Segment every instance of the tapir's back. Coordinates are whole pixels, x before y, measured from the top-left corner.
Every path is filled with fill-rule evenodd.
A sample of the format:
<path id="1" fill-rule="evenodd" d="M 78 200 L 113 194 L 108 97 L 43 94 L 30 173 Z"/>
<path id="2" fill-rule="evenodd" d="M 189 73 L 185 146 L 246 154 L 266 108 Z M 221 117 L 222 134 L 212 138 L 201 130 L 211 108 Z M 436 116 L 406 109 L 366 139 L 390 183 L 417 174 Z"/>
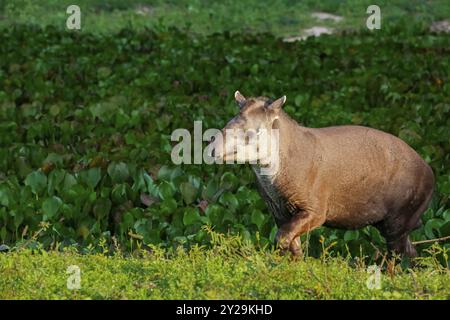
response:
<path id="1" fill-rule="evenodd" d="M 317 129 L 306 129 L 315 137 L 314 168 L 318 168 L 315 179 L 316 188 L 312 188 L 311 192 L 317 193 L 317 189 L 322 190 L 327 212 L 327 224 L 349 228 L 357 228 L 383 219 L 388 213 L 404 209 L 410 205 L 412 211 L 429 196 L 433 189 L 434 181 L 433 174 L 430 168 L 422 158 L 409 146 L 397 137 L 375 129 L 359 126 L 339 126 Z"/>

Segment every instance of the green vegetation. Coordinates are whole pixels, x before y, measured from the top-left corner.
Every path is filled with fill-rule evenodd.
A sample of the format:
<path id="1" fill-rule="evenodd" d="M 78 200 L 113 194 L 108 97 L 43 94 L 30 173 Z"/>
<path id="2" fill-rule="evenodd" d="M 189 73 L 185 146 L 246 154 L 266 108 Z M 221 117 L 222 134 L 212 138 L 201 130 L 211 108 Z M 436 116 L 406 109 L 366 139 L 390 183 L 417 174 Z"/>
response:
<path id="1" fill-rule="evenodd" d="M 374 2 L 367 0 L 302 0 L 247 0 L 243 1 L 223 0 L 117 0 L 102 1 L 98 0 L 49 0 L 43 1 L 21 0 L 0 1 L 0 26 L 9 26 L 15 23 L 33 23 L 41 26 L 52 25 L 64 28 L 67 16 L 66 9 L 70 4 L 76 4 L 81 8 L 83 31 L 90 32 L 116 32 L 125 27 L 131 27 L 135 29 L 172 27 L 183 28 L 188 27 L 190 31 L 201 34 L 227 31 L 238 32 L 268 32 L 281 36 L 296 36 L 301 34 L 301 30 L 319 25 L 339 30 L 360 29 L 364 28 L 367 17 L 366 8 Z M 407 24 L 427 24 L 450 17 L 450 3 L 446 0 L 381 0 L 376 2 L 382 10 L 383 24 L 395 23 L 408 16 Z M 314 12 L 325 12 L 343 16 L 343 20 L 337 21 L 329 20 L 319 21 L 310 15 Z"/>
<path id="2" fill-rule="evenodd" d="M 351 231 L 319 228 L 301 238 L 307 258 L 293 262 L 271 250 L 277 228 L 255 188 L 253 172 L 244 165 L 172 165 L 169 155 L 174 144 L 169 137 L 177 127 L 192 130 L 194 121 L 201 120 L 204 128 L 221 128 L 237 111 L 232 95 L 237 88 L 247 96 L 288 96 L 285 110 L 300 123 L 311 127 L 350 124 L 371 126 L 397 135 L 417 150 L 432 167 L 437 180 L 436 193 L 429 210 L 423 215 L 423 226 L 411 234 L 414 242 L 450 236 L 450 36 L 429 33 L 430 22 L 450 17 L 449 1 L 381 1 L 383 28 L 374 32 L 363 30 L 369 1 L 270 1 L 219 1 L 76 1 L 82 9 L 82 31 L 64 30 L 68 1 L 0 1 L 0 244 L 7 244 L 12 252 L 0 254 L 0 298 L 363 298 L 449 299 L 448 241 L 436 247 L 429 242 L 418 245 L 420 257 L 414 270 L 386 259 L 384 240 L 374 227 Z M 299 35 L 301 29 L 322 24 L 343 32 L 339 35 L 313 38 L 293 43 L 282 42 L 281 36 Z M 375 262 L 384 267 L 382 290 L 368 290 L 366 265 Z M 82 269 L 82 290 L 66 290 L 66 268 L 73 263 Z M 342 21 L 317 23 L 310 15 L 317 10 L 345 16 Z"/>
<path id="3" fill-rule="evenodd" d="M 391 261 L 380 277 L 380 288 L 376 290 L 375 274 L 368 272 L 364 262 L 340 258 L 330 258 L 325 254 L 319 259 L 309 258 L 305 260 L 293 261 L 276 253 L 267 251 L 258 251 L 250 245 L 245 245 L 236 238 L 218 239 L 213 249 L 194 247 L 187 253 L 181 248 L 169 254 L 155 248 L 151 251 L 139 251 L 139 257 L 105 256 L 101 254 L 80 255 L 70 250 L 63 252 L 32 252 L 28 250 L 0 255 L 0 299 L 416 299 L 450 299 L 449 270 L 443 267 L 432 257 L 421 260 L 419 268 L 402 271 L 400 267 Z M 78 266 L 80 271 L 80 290 L 68 290 L 67 284 L 73 274 L 67 271 L 69 266 Z"/>
<path id="4" fill-rule="evenodd" d="M 399 136 L 415 148 L 432 166 L 437 178 L 437 193 L 430 210 L 423 216 L 424 226 L 413 233 L 413 240 L 423 240 L 446 236 L 450 234 L 450 213 L 448 198 L 450 193 L 449 150 L 450 77 L 449 37 L 445 35 L 428 35 L 419 28 L 402 32 L 392 28 L 375 33 L 354 34 L 343 37 L 322 37 L 298 43 L 284 43 L 269 35 L 262 36 L 218 34 L 205 37 L 193 37 L 177 31 L 160 32 L 124 30 L 113 36 L 102 36 L 45 28 L 18 26 L 1 31 L 0 39 L 0 239 L 3 243 L 35 246 L 41 242 L 45 248 L 63 247 L 78 244 L 84 253 L 104 240 L 111 244 L 116 240 L 127 250 L 133 250 L 138 243 L 159 244 L 166 248 L 175 245 L 209 244 L 208 236 L 200 227 L 208 223 L 218 232 L 237 234 L 264 247 L 272 243 L 276 230 L 273 220 L 255 189 L 253 172 L 246 166 L 191 165 L 173 166 L 170 160 L 171 143 L 170 135 L 175 128 L 192 128 L 194 120 L 202 120 L 204 128 L 221 128 L 237 111 L 231 94 L 238 88 L 247 95 L 289 96 L 285 111 L 303 124 L 313 127 L 344 124 L 361 124 L 381 129 Z M 303 237 L 308 240 L 310 256 L 319 254 L 321 236 L 325 237 L 325 245 L 342 254 L 366 255 L 373 259 L 384 246 L 384 241 L 375 228 L 369 227 L 356 232 L 321 228 Z"/>

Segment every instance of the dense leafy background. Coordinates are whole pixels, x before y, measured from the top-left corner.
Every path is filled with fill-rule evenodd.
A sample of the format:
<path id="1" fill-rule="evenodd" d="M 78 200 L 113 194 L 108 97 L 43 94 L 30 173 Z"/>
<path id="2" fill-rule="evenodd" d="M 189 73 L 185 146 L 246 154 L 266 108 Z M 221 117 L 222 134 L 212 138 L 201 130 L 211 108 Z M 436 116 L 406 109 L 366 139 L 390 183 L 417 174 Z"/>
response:
<path id="1" fill-rule="evenodd" d="M 208 244 L 210 239 L 201 225 L 210 224 L 216 231 L 237 233 L 261 246 L 271 243 L 276 231 L 273 220 L 256 191 L 251 170 L 244 166 L 170 165 L 170 133 L 177 128 L 193 128 L 193 120 L 202 120 L 204 128 L 220 128 L 237 112 L 231 95 L 237 88 L 246 95 L 288 96 L 286 111 L 304 125 L 314 127 L 344 124 L 368 125 L 397 135 L 414 147 L 433 167 L 437 180 L 437 192 L 431 207 L 423 217 L 424 226 L 412 234 L 415 241 L 450 235 L 450 173 L 449 169 L 450 85 L 450 36 L 429 34 L 420 29 L 388 28 L 376 33 L 359 33 L 333 37 L 326 36 L 297 43 L 285 43 L 268 34 L 214 34 L 207 36 L 195 36 L 173 29 L 158 32 L 125 30 L 113 35 L 96 35 L 64 31 L 54 28 L 16 26 L 0 31 L 0 198 L 0 239 L 2 243 L 35 245 L 37 241 L 48 247 L 78 244 L 82 250 L 94 250 L 101 242 L 114 243 L 113 238 L 126 250 L 132 250 L 139 243 L 167 246 L 196 243 Z M 375 229 L 370 227 L 357 231 L 344 231 L 321 228 L 308 235 L 310 255 L 326 246 L 343 253 L 371 255 L 384 241 Z"/>
<path id="2" fill-rule="evenodd" d="M 147 27 L 153 29 L 164 29 L 168 26 L 181 28 L 188 27 L 191 32 L 202 34 L 227 31 L 240 32 L 269 32 L 278 36 L 297 36 L 304 29 L 319 25 L 328 27 L 337 31 L 341 30 L 365 28 L 367 7 L 375 3 L 370 0 L 239 0 L 118 0 L 77 0 L 75 4 L 80 7 L 82 15 L 82 32 L 107 33 L 116 32 L 125 27 L 141 30 Z M 67 17 L 66 8 L 75 3 L 71 0 L 1 0 L 0 5 L 0 27 L 18 23 L 35 24 L 42 26 L 53 25 L 63 28 Z M 376 4 L 381 8 L 383 27 L 407 17 L 405 25 L 418 24 L 428 25 L 436 21 L 450 18 L 450 2 L 446 0 L 377 0 Z M 314 12 L 326 12 L 341 16 L 343 20 L 335 21 L 331 19 L 319 21 L 310 15 Z"/>

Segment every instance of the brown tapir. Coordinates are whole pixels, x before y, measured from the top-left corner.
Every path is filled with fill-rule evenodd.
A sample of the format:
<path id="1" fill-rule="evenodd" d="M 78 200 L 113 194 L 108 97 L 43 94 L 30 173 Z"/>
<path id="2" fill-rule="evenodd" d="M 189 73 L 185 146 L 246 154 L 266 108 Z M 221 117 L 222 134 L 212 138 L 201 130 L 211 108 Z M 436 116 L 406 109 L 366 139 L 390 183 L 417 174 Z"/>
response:
<path id="1" fill-rule="evenodd" d="M 248 138 L 227 139 L 227 131 L 238 129 L 258 135 L 263 130 L 277 129 L 278 135 L 276 142 L 272 133 L 267 135 L 272 144 L 277 144 L 279 164 L 276 171 L 268 175 L 261 175 L 259 165 L 254 164 L 259 192 L 267 203 L 279 228 L 276 238 L 278 244 L 282 249 L 291 251 L 295 256 L 301 253 L 299 236 L 322 225 L 338 228 L 353 229 L 374 225 L 386 239 L 389 250 L 409 256 L 416 256 L 416 251 L 408 236 L 411 231 L 421 225 L 421 215 L 426 210 L 432 196 L 434 187 L 434 177 L 431 168 L 411 147 L 395 136 L 372 128 L 351 125 L 320 128 L 309 128 L 301 126 L 282 110 L 286 97 L 273 101 L 265 97 L 246 98 L 237 91 L 234 96 L 240 108 L 239 114 L 230 121 L 222 131 L 223 143 L 218 139 L 211 144 L 216 159 L 225 160 L 249 161 L 261 160 L 256 153 L 253 157 L 247 153 L 245 159 L 239 159 L 235 147 L 250 143 Z"/>

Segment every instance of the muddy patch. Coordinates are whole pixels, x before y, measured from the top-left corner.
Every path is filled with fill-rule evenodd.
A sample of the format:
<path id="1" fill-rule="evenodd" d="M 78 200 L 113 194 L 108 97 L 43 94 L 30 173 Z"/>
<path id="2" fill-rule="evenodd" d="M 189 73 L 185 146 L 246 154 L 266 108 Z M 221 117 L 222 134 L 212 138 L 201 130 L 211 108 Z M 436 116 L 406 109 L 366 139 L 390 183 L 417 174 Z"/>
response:
<path id="1" fill-rule="evenodd" d="M 309 37 L 317 37 L 324 34 L 332 34 L 336 31 L 330 27 L 317 25 L 310 28 L 304 29 L 300 31 L 300 34 L 287 37 L 284 38 L 283 41 L 288 42 L 292 42 L 304 40 Z M 315 12 L 311 14 L 311 17 L 319 21 L 331 21 L 335 23 L 341 22 L 344 18 L 340 16 L 329 13 L 323 12 Z"/>
<path id="2" fill-rule="evenodd" d="M 430 31 L 433 32 L 439 33 L 442 32 L 449 33 L 450 31 L 450 21 L 448 20 L 444 20 L 440 21 L 436 21 L 432 23 L 430 27 Z"/>
<path id="3" fill-rule="evenodd" d="M 343 20 L 343 17 L 341 16 L 336 15 L 324 12 L 315 12 L 311 14 L 312 17 L 318 20 L 322 21 L 326 20 L 330 20 L 334 22 L 339 22 Z"/>

